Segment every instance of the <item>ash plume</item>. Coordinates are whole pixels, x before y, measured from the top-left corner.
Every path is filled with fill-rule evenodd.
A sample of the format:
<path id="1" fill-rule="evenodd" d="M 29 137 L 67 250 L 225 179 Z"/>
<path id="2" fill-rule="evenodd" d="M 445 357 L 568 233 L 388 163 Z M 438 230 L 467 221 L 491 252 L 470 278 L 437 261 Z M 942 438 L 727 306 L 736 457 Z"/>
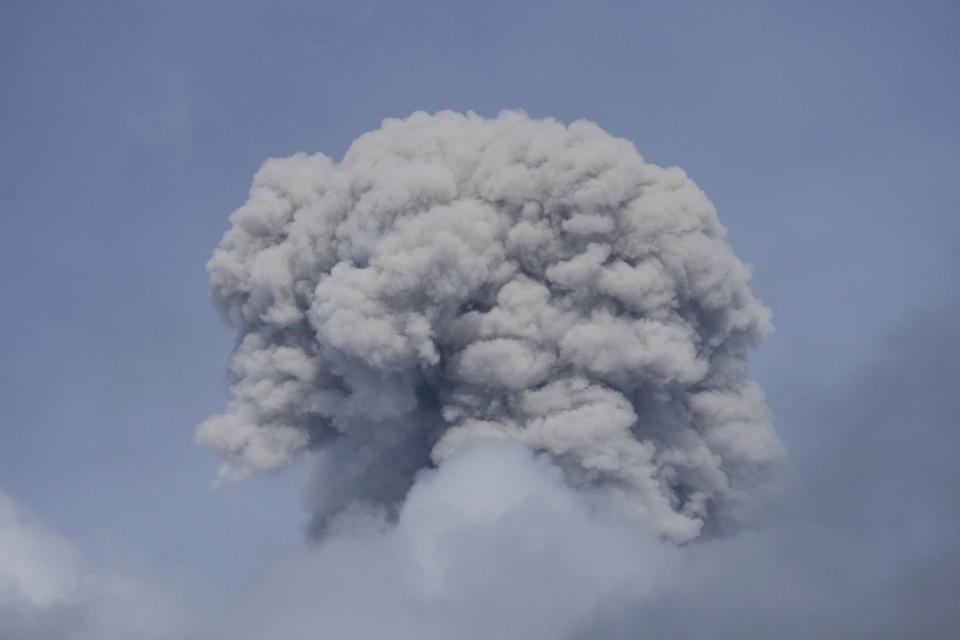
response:
<path id="1" fill-rule="evenodd" d="M 316 526 L 356 503 L 393 507 L 403 499 L 419 470 L 441 463 L 464 445 L 480 439 L 506 438 L 548 455 L 564 472 L 569 485 L 602 491 L 667 539 L 688 542 L 707 528 L 742 518 L 782 452 L 761 392 L 747 376 L 746 350 L 772 330 L 769 311 L 750 294 L 748 268 L 733 255 L 710 200 L 681 170 L 646 164 L 630 142 L 610 136 L 593 123 L 535 120 L 513 111 L 489 120 L 473 114 L 419 112 L 358 137 L 339 164 L 322 154 L 268 160 L 257 174 L 248 201 L 231 216 L 232 225 L 208 264 L 214 300 L 240 335 L 230 365 L 232 399 L 226 411 L 201 423 L 196 438 L 226 456 L 218 478 L 230 480 L 288 465 L 304 452 L 316 451 L 315 482 L 310 490 Z"/>

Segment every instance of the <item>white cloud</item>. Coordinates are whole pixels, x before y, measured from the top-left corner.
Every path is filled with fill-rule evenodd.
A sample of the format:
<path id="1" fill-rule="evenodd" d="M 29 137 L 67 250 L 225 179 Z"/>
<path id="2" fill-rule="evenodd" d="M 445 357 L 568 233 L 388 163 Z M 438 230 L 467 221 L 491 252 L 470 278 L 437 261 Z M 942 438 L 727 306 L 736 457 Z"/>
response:
<path id="1" fill-rule="evenodd" d="M 187 578 L 115 557 L 95 558 L 86 555 L 71 542 L 51 531 L 28 513 L 10 497 L 0 493 L 0 638 L 12 640 L 109 640 L 150 639 L 165 640 L 182 637 L 197 621 L 194 614 L 203 610 L 187 600 L 200 594 L 196 584 Z"/>

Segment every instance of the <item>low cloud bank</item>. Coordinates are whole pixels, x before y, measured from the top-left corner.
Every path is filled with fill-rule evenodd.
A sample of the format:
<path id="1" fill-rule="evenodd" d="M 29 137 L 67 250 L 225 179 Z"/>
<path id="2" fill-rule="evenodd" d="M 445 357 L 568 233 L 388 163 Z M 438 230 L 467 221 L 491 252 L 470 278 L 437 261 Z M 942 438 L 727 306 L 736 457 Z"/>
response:
<path id="1" fill-rule="evenodd" d="M 186 576 L 160 570 L 143 561 L 127 557 L 95 557 L 85 553 L 70 541 L 53 532 L 7 495 L 0 493 L 0 638 L 15 640 L 109 640 L 184 638 L 198 626 L 200 618 L 209 613 L 209 600 L 199 598 L 198 584 Z"/>

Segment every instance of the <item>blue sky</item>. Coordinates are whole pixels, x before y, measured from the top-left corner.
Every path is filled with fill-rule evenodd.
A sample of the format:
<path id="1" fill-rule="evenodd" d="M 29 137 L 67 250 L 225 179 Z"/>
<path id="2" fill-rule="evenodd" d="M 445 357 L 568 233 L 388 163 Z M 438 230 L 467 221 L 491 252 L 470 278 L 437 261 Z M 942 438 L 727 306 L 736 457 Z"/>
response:
<path id="1" fill-rule="evenodd" d="M 300 541 L 304 519 L 295 472 L 210 491 L 218 459 L 192 443 L 194 426 L 226 403 L 225 364 L 234 337 L 209 302 L 204 264 L 227 226 L 227 215 L 243 202 L 252 174 L 266 157 L 321 151 L 338 159 L 357 135 L 415 110 L 468 109 L 490 116 L 507 107 L 568 121 L 584 117 L 633 142 L 650 163 L 682 166 L 715 202 L 737 255 L 754 266 L 753 291 L 773 309 L 777 333 L 753 356 L 753 368 L 780 419 L 779 430 L 788 447 L 813 447 L 824 434 L 817 424 L 798 426 L 790 415 L 807 389 L 828 387 L 878 355 L 878 341 L 906 317 L 957 295 L 960 183 L 956 178 L 960 145 L 960 5 L 955 2 L 411 2 L 10 2 L 0 4 L 0 286 L 5 304 L 0 320 L 0 487 L 67 537 L 89 547 L 117 538 L 139 547 L 157 563 L 190 566 L 212 582 L 230 586 L 251 575 L 268 554 Z"/>

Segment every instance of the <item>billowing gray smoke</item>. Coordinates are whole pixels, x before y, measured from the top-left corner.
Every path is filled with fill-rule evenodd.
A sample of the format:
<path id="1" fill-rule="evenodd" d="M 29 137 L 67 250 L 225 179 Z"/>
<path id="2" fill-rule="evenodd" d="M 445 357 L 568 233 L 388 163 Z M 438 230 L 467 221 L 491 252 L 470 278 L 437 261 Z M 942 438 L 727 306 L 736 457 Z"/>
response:
<path id="1" fill-rule="evenodd" d="M 705 526 L 738 519 L 782 451 L 760 391 L 747 377 L 745 351 L 772 329 L 768 311 L 750 294 L 748 269 L 732 254 L 711 202 L 681 170 L 645 164 L 630 142 L 612 137 L 590 122 L 558 123 L 508 111 L 493 119 L 442 111 L 391 121 L 356 140 L 340 164 L 321 154 L 268 160 L 256 176 L 248 202 L 231 216 L 232 226 L 208 265 L 215 300 L 241 334 L 230 364 L 232 400 L 226 412 L 200 424 L 197 438 L 227 456 L 219 477 L 227 480 L 288 465 L 301 451 L 317 450 L 317 482 L 313 494 L 317 523 L 355 503 L 394 505 L 403 498 L 419 469 L 441 462 L 465 442 L 492 437 L 513 439 L 554 458 L 574 486 L 589 487 L 622 504 L 659 534 L 679 542 L 695 538 Z"/>

